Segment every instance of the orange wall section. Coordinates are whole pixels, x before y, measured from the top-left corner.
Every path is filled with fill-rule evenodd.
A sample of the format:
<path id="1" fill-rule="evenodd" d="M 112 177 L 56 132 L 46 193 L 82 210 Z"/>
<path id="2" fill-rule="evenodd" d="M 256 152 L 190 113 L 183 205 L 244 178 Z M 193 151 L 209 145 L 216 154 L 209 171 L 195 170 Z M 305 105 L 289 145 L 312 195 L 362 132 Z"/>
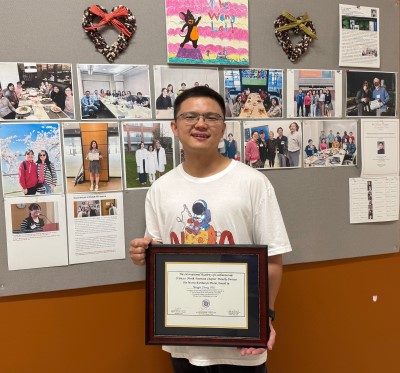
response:
<path id="1" fill-rule="evenodd" d="M 283 281 L 276 307 L 277 318 L 274 323 L 278 333 L 277 342 L 268 360 L 269 373 L 399 373 L 400 329 L 400 254 L 285 266 Z M 29 295 L 0 298 L 1 337 L 0 342 L 0 373 L 34 373 L 38 372 L 77 373 L 85 372 L 108 373 L 171 373 L 168 354 L 164 353 L 159 346 L 144 346 L 145 300 L 144 282 L 134 283 Z M 374 295 L 379 296 L 376 303 L 371 299 Z"/>

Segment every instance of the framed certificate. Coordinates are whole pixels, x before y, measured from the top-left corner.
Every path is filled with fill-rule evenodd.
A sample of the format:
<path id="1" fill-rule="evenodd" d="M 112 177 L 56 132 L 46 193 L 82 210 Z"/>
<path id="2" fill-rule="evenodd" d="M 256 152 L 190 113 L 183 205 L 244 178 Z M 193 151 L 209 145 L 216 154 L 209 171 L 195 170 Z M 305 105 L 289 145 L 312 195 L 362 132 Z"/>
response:
<path id="1" fill-rule="evenodd" d="M 268 303 L 268 251 L 266 246 L 244 245 L 153 245 L 147 250 L 146 259 L 146 344 L 227 346 L 244 347 L 266 347 L 269 336 Z"/>

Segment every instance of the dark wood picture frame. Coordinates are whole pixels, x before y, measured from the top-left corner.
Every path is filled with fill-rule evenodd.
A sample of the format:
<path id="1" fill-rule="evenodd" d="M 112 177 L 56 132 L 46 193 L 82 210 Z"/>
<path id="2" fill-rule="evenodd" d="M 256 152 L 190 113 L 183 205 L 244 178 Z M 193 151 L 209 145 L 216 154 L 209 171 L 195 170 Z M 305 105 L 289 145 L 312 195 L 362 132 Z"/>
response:
<path id="1" fill-rule="evenodd" d="M 268 299 L 268 250 L 266 246 L 254 245 L 151 245 L 146 254 L 146 333 L 145 340 L 146 344 L 183 345 L 224 346 L 245 347 L 266 347 L 269 338 Z M 166 263 L 222 263 L 247 264 L 247 277 L 246 281 L 247 287 L 247 328 L 214 327 L 165 326 L 166 285 L 165 274 Z"/>

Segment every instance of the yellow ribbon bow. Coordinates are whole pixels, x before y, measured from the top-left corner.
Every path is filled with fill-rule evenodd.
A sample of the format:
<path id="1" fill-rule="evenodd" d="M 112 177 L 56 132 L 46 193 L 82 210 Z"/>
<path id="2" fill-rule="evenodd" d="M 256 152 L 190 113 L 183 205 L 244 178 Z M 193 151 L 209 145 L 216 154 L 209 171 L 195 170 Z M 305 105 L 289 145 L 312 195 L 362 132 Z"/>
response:
<path id="1" fill-rule="evenodd" d="M 308 13 L 306 13 L 299 19 L 298 19 L 292 15 L 287 11 L 282 11 L 282 15 L 286 18 L 293 22 L 279 27 L 277 30 L 279 32 L 285 31 L 293 28 L 298 27 L 304 32 L 312 38 L 314 39 L 318 39 L 316 35 L 312 32 L 313 31 L 304 24 L 307 22 L 311 22 L 311 18 L 308 15 Z"/>

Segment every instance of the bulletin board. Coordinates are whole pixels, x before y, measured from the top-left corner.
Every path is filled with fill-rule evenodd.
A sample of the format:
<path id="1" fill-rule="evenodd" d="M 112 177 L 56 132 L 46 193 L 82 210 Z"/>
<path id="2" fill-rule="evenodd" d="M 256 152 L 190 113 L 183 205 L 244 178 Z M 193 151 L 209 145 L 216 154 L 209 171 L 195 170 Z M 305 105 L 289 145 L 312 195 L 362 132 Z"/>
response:
<path id="1" fill-rule="evenodd" d="M 284 259 L 285 264 L 312 262 L 398 252 L 400 240 L 400 221 L 382 223 L 350 225 L 348 179 L 361 176 L 360 160 L 357 167 L 276 170 L 264 171 L 274 186 L 293 249 Z M 256 0 L 249 0 L 250 66 L 286 69 L 347 69 L 338 67 L 339 45 L 339 0 L 328 1 Z M 37 2 L 23 0 L 16 2 L 3 2 L 2 10 L 1 62 L 67 62 L 73 64 L 75 91 L 78 87 L 76 64 L 100 64 L 107 63 L 103 55 L 97 52 L 81 26 L 83 11 L 93 3 L 87 2 L 68 2 L 60 0 L 41 0 Z M 125 237 L 126 259 L 48 268 L 8 271 L 5 226 L 4 218 L 0 220 L 0 236 L 4 238 L 0 247 L 0 296 L 5 296 L 121 283 L 145 280 L 144 268 L 132 265 L 128 252 L 130 238 L 143 236 L 145 230 L 144 211 L 145 190 L 124 190 Z M 130 0 L 124 4 L 130 9 L 137 19 L 137 30 L 128 48 L 115 62 L 119 64 L 144 64 L 150 66 L 150 86 L 154 97 L 153 65 L 167 65 L 166 49 L 164 0 L 157 0 L 149 2 Z M 318 38 L 298 63 L 290 62 L 275 39 L 273 23 L 284 9 L 295 15 L 309 14 L 317 31 Z M 380 1 L 366 0 L 353 5 L 378 6 L 380 10 L 381 65 L 378 71 L 399 72 L 399 2 L 394 0 Z M 113 41 L 117 34 L 111 30 L 104 33 L 106 40 Z M 109 10 L 116 5 L 112 1 L 106 0 L 100 5 Z M 219 69 L 220 87 L 223 87 L 223 65 Z M 75 107 L 79 109 L 79 97 L 75 94 Z M 0 211 L 3 216 L 4 204 L 1 200 Z M 358 134 L 362 133 L 358 121 Z"/>

